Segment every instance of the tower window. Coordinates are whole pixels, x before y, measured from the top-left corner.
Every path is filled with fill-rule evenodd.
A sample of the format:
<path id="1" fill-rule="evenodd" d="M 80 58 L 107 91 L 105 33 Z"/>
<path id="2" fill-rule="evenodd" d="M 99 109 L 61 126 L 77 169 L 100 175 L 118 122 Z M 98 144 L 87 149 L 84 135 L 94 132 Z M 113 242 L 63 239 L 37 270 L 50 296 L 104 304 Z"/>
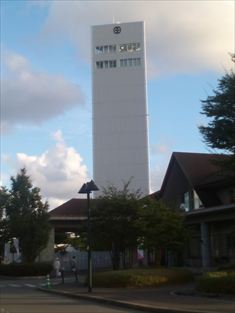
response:
<path id="1" fill-rule="evenodd" d="M 141 64 L 141 59 L 139 58 L 130 58 L 126 59 L 120 59 L 120 67 L 129 67 L 140 66 Z"/>
<path id="2" fill-rule="evenodd" d="M 97 61 L 96 64 L 96 68 L 99 69 L 103 68 L 103 62 L 101 61 Z"/>
<path id="3" fill-rule="evenodd" d="M 116 67 L 116 60 L 109 60 L 109 67 L 112 68 Z"/>
<path id="4" fill-rule="evenodd" d="M 106 60 L 102 61 L 96 61 L 96 67 L 97 69 L 110 68 L 115 68 L 117 64 L 116 60 Z"/>
<path id="5" fill-rule="evenodd" d="M 120 44 L 119 48 L 119 52 L 130 52 L 139 51 L 140 49 L 140 43 L 130 43 L 126 44 Z"/>
<path id="6" fill-rule="evenodd" d="M 103 46 L 97 46 L 95 49 L 95 53 L 98 54 L 104 53 L 103 52 Z"/>
<path id="7" fill-rule="evenodd" d="M 116 45 L 105 45 L 103 46 L 96 46 L 95 50 L 95 54 L 112 53 L 116 52 Z"/>

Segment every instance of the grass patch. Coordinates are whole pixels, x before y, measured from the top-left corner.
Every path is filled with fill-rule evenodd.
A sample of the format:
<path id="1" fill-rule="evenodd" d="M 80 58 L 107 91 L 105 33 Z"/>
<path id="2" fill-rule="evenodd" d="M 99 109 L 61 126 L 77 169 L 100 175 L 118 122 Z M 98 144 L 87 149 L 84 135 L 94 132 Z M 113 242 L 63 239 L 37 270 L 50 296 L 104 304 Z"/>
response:
<path id="1" fill-rule="evenodd" d="M 216 272 L 209 272 L 205 274 L 200 278 L 197 281 L 196 286 L 197 290 L 210 293 L 225 294 L 234 294 L 235 296 L 235 271 L 220 271 Z"/>
<path id="2" fill-rule="evenodd" d="M 95 287 L 113 288 L 118 287 L 156 287 L 167 284 L 172 283 L 185 283 L 193 280 L 194 278 L 193 274 L 190 271 L 182 269 L 156 268 L 146 268 L 142 269 L 130 269 L 115 271 L 98 272 L 93 274 L 93 283 Z"/>

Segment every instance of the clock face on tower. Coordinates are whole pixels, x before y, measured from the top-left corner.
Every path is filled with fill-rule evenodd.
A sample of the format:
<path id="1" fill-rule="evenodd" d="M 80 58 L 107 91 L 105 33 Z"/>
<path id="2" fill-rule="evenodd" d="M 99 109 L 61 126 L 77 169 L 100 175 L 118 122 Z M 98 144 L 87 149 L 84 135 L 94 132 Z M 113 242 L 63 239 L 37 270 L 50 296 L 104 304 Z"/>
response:
<path id="1" fill-rule="evenodd" d="M 119 34 L 121 31 L 121 27 L 119 26 L 115 26 L 113 29 L 114 34 Z"/>

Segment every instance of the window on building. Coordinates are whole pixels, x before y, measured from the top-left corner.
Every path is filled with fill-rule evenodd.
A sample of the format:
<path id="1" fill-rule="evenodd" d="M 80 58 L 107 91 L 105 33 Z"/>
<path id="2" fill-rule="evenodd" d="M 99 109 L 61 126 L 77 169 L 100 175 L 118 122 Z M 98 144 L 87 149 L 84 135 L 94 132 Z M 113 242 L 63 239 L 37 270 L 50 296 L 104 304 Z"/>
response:
<path id="1" fill-rule="evenodd" d="M 133 50 L 132 46 L 133 48 L 133 46 L 130 42 L 127 46 L 127 50 L 130 52 L 134 51 Z"/>
<path id="2" fill-rule="evenodd" d="M 115 68 L 116 66 L 116 60 L 109 60 L 109 67 L 111 68 Z"/>
<path id="3" fill-rule="evenodd" d="M 109 66 L 109 61 L 105 60 L 104 63 L 104 68 L 108 68 Z"/>
<path id="4" fill-rule="evenodd" d="M 132 60 L 134 59 L 129 58 L 128 61 L 128 66 L 131 67 L 132 65 Z"/>
<path id="5" fill-rule="evenodd" d="M 96 61 L 96 67 L 97 69 L 110 68 L 115 68 L 116 66 L 116 60 L 106 60 L 102 61 Z"/>
<path id="6" fill-rule="evenodd" d="M 190 209 L 190 196 L 189 192 L 185 192 L 187 193 L 184 193 L 184 208 L 187 213 Z"/>
<path id="7" fill-rule="evenodd" d="M 130 67 L 139 66 L 141 65 L 141 61 L 140 58 L 130 58 L 126 59 L 120 59 L 120 67 Z"/>
<path id="8" fill-rule="evenodd" d="M 133 58 L 133 65 L 136 66 L 140 66 L 140 58 Z"/>
<path id="9" fill-rule="evenodd" d="M 122 52 L 126 52 L 127 50 L 127 45 L 125 44 L 121 44 L 119 47 L 119 51 Z"/>
<path id="10" fill-rule="evenodd" d="M 184 203 L 183 201 L 184 210 L 187 212 L 191 210 L 189 209 L 198 209 L 202 207 L 203 205 L 198 195 L 194 189 L 192 192 L 190 191 L 184 193 Z M 191 202 L 191 207 L 190 205 Z"/>
<path id="11" fill-rule="evenodd" d="M 103 61 L 97 61 L 96 64 L 96 68 L 99 69 L 103 68 Z"/>
<path id="12" fill-rule="evenodd" d="M 126 44 L 120 44 L 119 47 L 119 52 L 128 52 L 139 51 L 140 49 L 140 43 L 130 43 Z"/>
<path id="13" fill-rule="evenodd" d="M 193 195 L 194 197 L 194 209 L 198 209 L 202 207 L 203 204 L 202 203 L 198 195 L 194 189 Z"/>
<path id="14" fill-rule="evenodd" d="M 103 46 L 97 46 L 95 49 L 95 53 L 98 54 L 104 53 L 103 52 Z"/>
<path id="15" fill-rule="evenodd" d="M 126 67 L 127 65 L 127 59 L 121 59 L 120 62 L 120 67 Z"/>
<path id="16" fill-rule="evenodd" d="M 96 46 L 95 50 L 95 54 L 109 53 L 113 53 L 116 52 L 116 45 L 106 45 L 102 46 Z"/>
<path id="17" fill-rule="evenodd" d="M 133 51 L 139 51 L 140 49 L 140 43 L 133 43 Z"/>

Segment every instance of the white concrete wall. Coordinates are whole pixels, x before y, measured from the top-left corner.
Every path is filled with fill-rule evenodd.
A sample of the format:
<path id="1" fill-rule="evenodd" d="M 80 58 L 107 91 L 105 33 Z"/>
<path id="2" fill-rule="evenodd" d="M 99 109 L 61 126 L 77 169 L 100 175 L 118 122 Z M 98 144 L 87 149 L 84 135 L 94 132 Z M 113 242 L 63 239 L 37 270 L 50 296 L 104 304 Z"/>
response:
<path id="1" fill-rule="evenodd" d="M 37 259 L 35 260 L 38 262 L 54 262 L 55 255 L 54 250 L 54 240 L 55 232 L 54 228 L 51 228 L 48 241 L 46 248 L 43 249 L 40 253 Z"/>
<path id="2" fill-rule="evenodd" d="M 144 22 L 134 22 L 132 23 L 112 24 L 92 27 L 92 65 L 93 83 L 92 87 L 93 101 L 93 175 L 95 182 L 99 187 L 106 186 L 111 183 L 118 187 L 123 187 L 123 181 L 127 182 L 132 176 L 133 178 L 130 187 L 134 190 L 140 188 L 144 194 L 149 194 L 149 171 L 148 138 L 147 99 L 146 85 L 145 52 Z M 124 58 L 141 58 L 141 65 L 130 67 L 120 67 L 120 59 Z M 140 43 L 140 51 L 128 52 L 119 52 L 119 44 Z M 116 60 L 117 64 L 117 68 L 110 68 L 96 69 L 96 61 L 103 60 Z M 102 45 L 116 45 L 116 52 L 99 54 L 95 54 L 95 47 Z M 114 34 L 113 29 L 117 25 L 121 27 L 121 34 Z"/>

